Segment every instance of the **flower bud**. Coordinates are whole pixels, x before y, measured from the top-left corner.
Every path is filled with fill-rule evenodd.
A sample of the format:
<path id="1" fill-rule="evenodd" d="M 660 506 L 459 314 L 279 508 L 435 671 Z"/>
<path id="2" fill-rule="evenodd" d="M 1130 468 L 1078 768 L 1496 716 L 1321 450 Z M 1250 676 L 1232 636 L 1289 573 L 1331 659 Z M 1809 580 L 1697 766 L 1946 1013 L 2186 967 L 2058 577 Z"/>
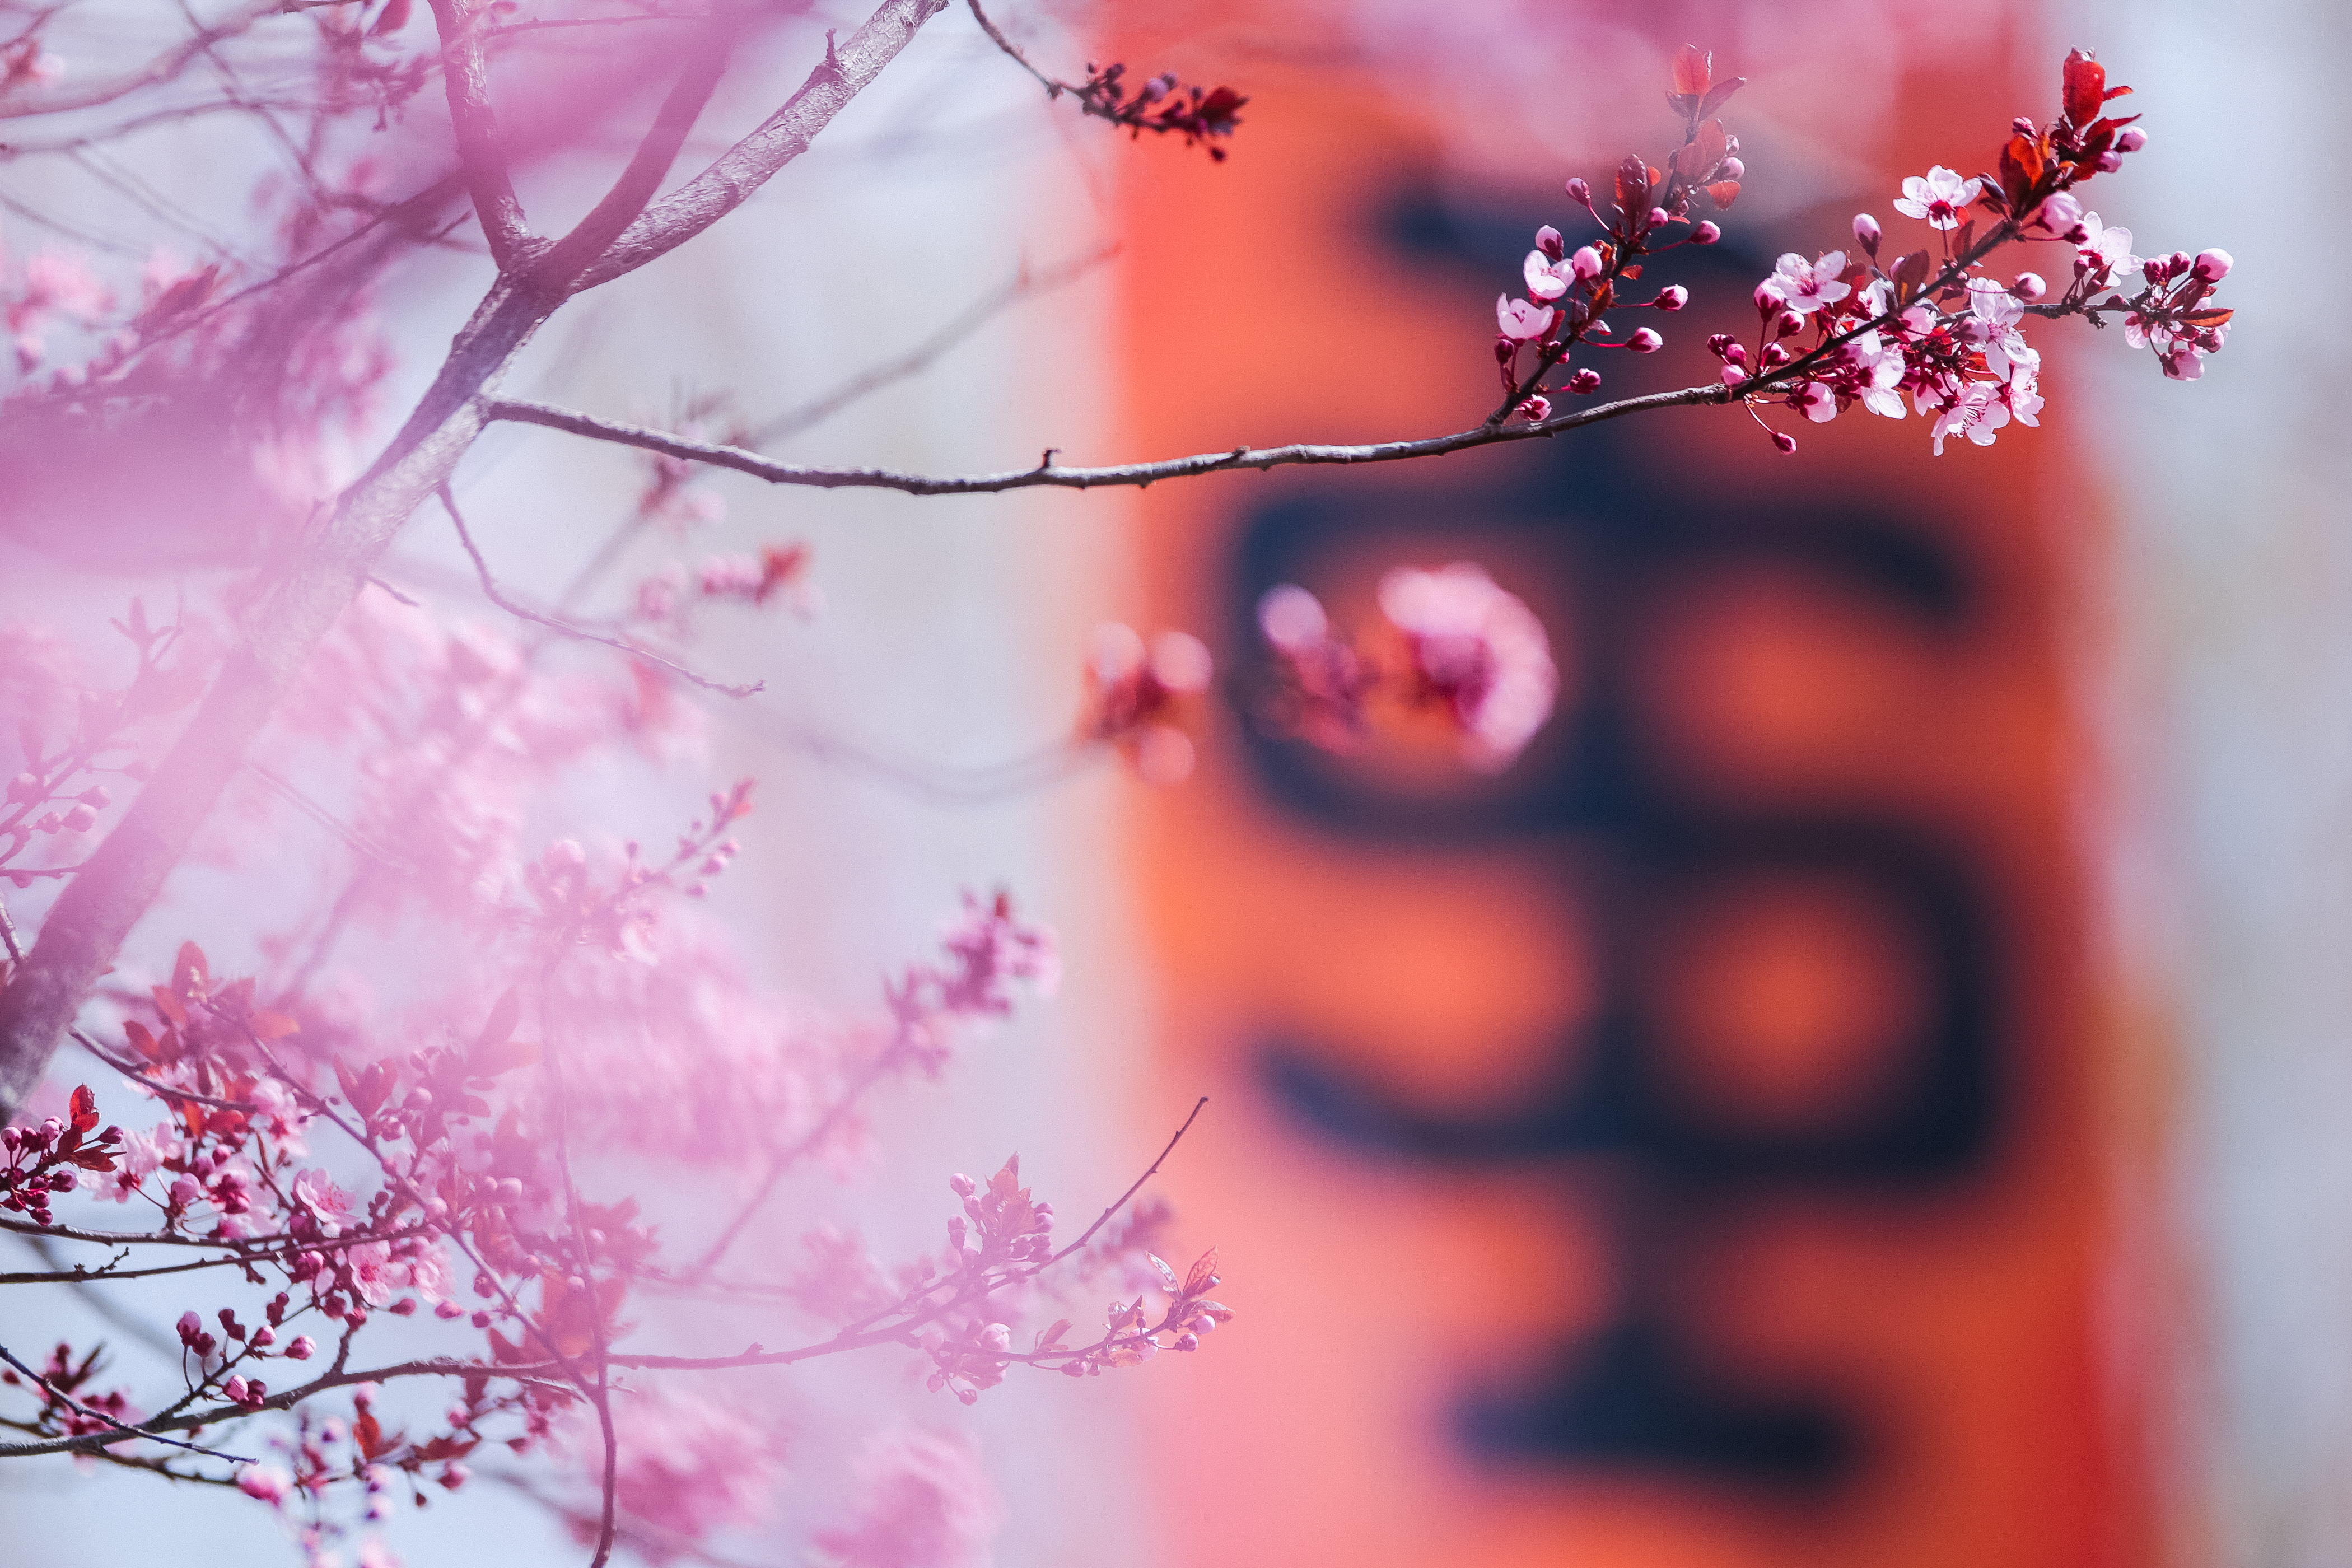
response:
<path id="1" fill-rule="evenodd" d="M 1566 182 L 1564 189 L 1570 199 L 1589 209 L 1591 204 L 1591 189 L 1588 183 L 1580 177 L 1571 177 Z"/>
<path id="2" fill-rule="evenodd" d="M 2103 173 L 2116 173 L 2121 169 L 2123 162 L 2123 154 L 2111 148 L 2097 158 L 2095 164 L 2097 171 Z"/>
<path id="3" fill-rule="evenodd" d="M 1853 219 L 1853 231 L 1856 240 L 1864 251 L 1874 258 L 1877 255 L 1883 236 L 1881 226 L 1873 215 L 1860 214 Z"/>
<path id="4" fill-rule="evenodd" d="M 1780 296 L 1766 286 L 1759 285 L 1753 292 L 1752 301 L 1760 315 L 1769 318 L 1780 311 L 1784 304 Z"/>
<path id="5" fill-rule="evenodd" d="M 1801 331 L 1803 325 L 1803 316 L 1792 310 L 1783 310 L 1774 323 L 1776 333 L 1781 337 L 1792 336 Z"/>
<path id="6" fill-rule="evenodd" d="M 1600 275 L 1605 267 L 1596 248 L 1586 245 L 1579 248 L 1570 259 L 1572 269 L 1578 280 L 1588 280 Z"/>
<path id="7" fill-rule="evenodd" d="M 1727 156 L 1718 167 L 1718 175 L 1720 179 L 1737 181 L 1743 179 L 1746 173 L 1744 163 L 1736 156 Z"/>
<path id="8" fill-rule="evenodd" d="M 1632 351 L 1638 353 L 1655 353 L 1664 346 L 1663 336 L 1653 329 L 1645 327 L 1635 331 L 1625 345 Z"/>
<path id="9" fill-rule="evenodd" d="M 1797 448 L 1796 438 L 1783 432 L 1772 431 L 1771 436 L 1772 443 L 1779 451 L 1785 455 L 1793 455 Z"/>
<path id="10" fill-rule="evenodd" d="M 97 822 L 97 814 L 89 804 L 77 804 L 64 816 L 63 824 L 68 830 L 78 832 L 86 831 Z"/>
<path id="11" fill-rule="evenodd" d="M 1546 224 L 1538 230 L 1535 237 L 1535 245 L 1549 260 L 1557 263 L 1564 254 L 1564 240 L 1559 230 Z"/>
<path id="12" fill-rule="evenodd" d="M 1590 368 L 1577 370 L 1569 381 L 1566 388 L 1571 393 L 1579 395 L 1589 395 L 1598 390 L 1602 382 L 1599 373 Z"/>
<path id="13" fill-rule="evenodd" d="M 1657 228 L 1664 226 L 1670 220 L 1670 216 L 1664 208 L 1654 206 L 1649 211 L 1646 216 L 1646 226 L 1650 228 Z"/>
<path id="14" fill-rule="evenodd" d="M 1721 238 L 1721 228 L 1712 221 L 1703 221 L 1697 226 L 1692 237 L 1692 242 L 1702 245 L 1712 245 Z"/>
<path id="15" fill-rule="evenodd" d="M 2129 153 L 2142 150 L 2147 144 L 2147 137 L 2144 129 L 2137 125 L 2125 127 L 2116 136 L 2113 144 L 2114 149 L 2119 153 Z"/>
<path id="16" fill-rule="evenodd" d="M 2197 277 L 2208 282 L 2218 282 L 2232 269 L 2234 263 L 2229 253 L 2218 248 L 2208 248 L 2198 254 L 2193 262 L 2193 271 Z"/>
<path id="17" fill-rule="evenodd" d="M 1655 308 L 1667 311 L 1678 311 L 1687 305 L 1689 298 L 1688 288 L 1679 285 L 1673 285 L 1662 290 L 1655 302 Z"/>
<path id="18" fill-rule="evenodd" d="M 202 1321 L 194 1310 L 191 1310 L 183 1313 L 177 1323 L 177 1331 L 184 1344 L 193 1345 L 203 1332 Z"/>
<path id="19" fill-rule="evenodd" d="M 2046 296 L 2048 289 L 2045 281 L 2036 273 L 2028 271 L 2018 274 L 2012 285 L 2012 292 L 2019 299 L 2028 303 L 2035 302 Z"/>
<path id="20" fill-rule="evenodd" d="M 260 1326 L 253 1330 L 248 1342 L 250 1345 L 257 1349 L 265 1349 L 273 1343 L 275 1340 L 274 1331 L 268 1326 Z"/>

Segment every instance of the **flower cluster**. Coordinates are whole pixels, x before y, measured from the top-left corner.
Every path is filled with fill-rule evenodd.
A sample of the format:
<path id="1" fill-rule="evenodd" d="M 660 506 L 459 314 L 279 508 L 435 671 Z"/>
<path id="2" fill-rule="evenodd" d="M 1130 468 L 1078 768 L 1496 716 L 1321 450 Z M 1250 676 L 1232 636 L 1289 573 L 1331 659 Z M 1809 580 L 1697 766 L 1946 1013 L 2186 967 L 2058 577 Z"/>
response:
<path id="1" fill-rule="evenodd" d="M 1557 701 L 1559 679 L 1544 626 L 1528 605 L 1474 563 L 1457 562 L 1437 570 L 1400 566 L 1382 576 L 1377 600 L 1387 627 L 1387 647 L 1367 651 L 1333 627 L 1321 603 L 1297 584 L 1280 584 L 1261 597 L 1257 620 L 1273 655 L 1273 679 L 1257 695 L 1254 711 L 1263 730 L 1341 752 L 1360 750 L 1370 739 L 1374 700 L 1385 695 L 1404 710 L 1440 713 L 1456 734 L 1463 760 L 1480 772 L 1500 771 L 1517 757 L 1548 721 Z"/>
<path id="2" fill-rule="evenodd" d="M 2041 357 L 2021 331 L 2026 317 L 2123 315 L 2128 342 L 2153 350 L 2168 377 L 2195 380 L 2225 340 L 2231 313 L 2208 301 L 2232 262 L 2220 250 L 2143 260 L 2131 255 L 2132 235 L 2084 209 L 2075 191 L 2147 144 L 2136 117 L 2105 118 L 2103 106 L 2131 89 L 2106 87 L 2104 68 L 2086 51 L 2074 50 L 2063 64 L 2062 112 L 2046 130 L 2021 118 L 2013 123 L 1997 174 L 1967 178 L 1944 165 L 1905 180 L 1895 209 L 1929 226 L 1935 244 L 1881 263 L 1882 226 L 1868 214 L 1853 220 L 1857 255 L 1837 249 L 1811 258 L 1787 253 L 1754 294 L 1760 326 L 1753 345 L 1717 333 L 1708 346 L 1723 363 L 1722 382 L 1753 409 L 1776 401 L 1818 424 L 1855 405 L 1884 417 L 1927 416 L 1936 454 L 1954 436 L 1987 447 L 2009 423 L 2035 426 L 2045 403 L 2040 389 Z M 2068 248 L 2069 282 L 2059 291 L 2031 269 L 2003 279 L 1982 269 L 1986 258 L 2011 240 Z M 1770 432 L 1782 452 L 1795 450 L 1794 437 Z M 2142 287 L 2126 296 L 2134 272 Z"/>
<path id="3" fill-rule="evenodd" d="M 1082 742 L 1116 746 L 1149 784 L 1171 785 L 1189 778 L 1195 762 L 1194 746 L 1186 727 L 1192 700 L 1207 690 L 1214 669 L 1211 654 L 1199 639 L 1181 631 L 1164 631 L 1147 647 L 1141 637 L 1122 624 L 1108 623 L 1097 629 L 1087 667 L 1087 696 L 1080 730 Z"/>
<path id="4" fill-rule="evenodd" d="M 1715 80 L 1710 54 L 1686 46 L 1675 57 L 1670 104 L 1685 120 L 1685 140 L 1661 168 L 1629 155 L 1614 174 L 1613 203 L 1598 200 L 1587 180 L 1568 180 L 1566 194 L 1602 226 L 1604 237 L 1570 251 L 1560 231 L 1548 225 L 1538 229 L 1523 266 L 1528 298 L 1497 297 L 1495 353 L 1506 395 L 1495 420 L 1515 416 L 1539 424 L 1553 414 L 1546 380 L 1580 345 L 1653 353 L 1664 346 L 1663 334 L 1647 325 L 1614 338 L 1602 312 L 1614 308 L 1678 311 L 1689 301 L 1687 289 L 1671 285 L 1639 301 L 1622 298 L 1621 286 L 1641 279 L 1642 258 L 1685 244 L 1714 244 L 1721 236 L 1715 222 L 1693 219 L 1695 203 L 1703 194 L 1717 212 L 1731 207 L 1746 174 L 1738 142 L 1715 113 L 1745 82 L 1741 78 Z M 1600 373 L 1587 365 L 1571 374 L 1562 386 L 1570 394 L 1590 395 L 1602 384 Z M 1532 345 L 1537 353 L 1531 371 L 1521 374 L 1522 353 Z M 1674 238 L 1663 238 L 1677 227 L 1689 231 Z"/>

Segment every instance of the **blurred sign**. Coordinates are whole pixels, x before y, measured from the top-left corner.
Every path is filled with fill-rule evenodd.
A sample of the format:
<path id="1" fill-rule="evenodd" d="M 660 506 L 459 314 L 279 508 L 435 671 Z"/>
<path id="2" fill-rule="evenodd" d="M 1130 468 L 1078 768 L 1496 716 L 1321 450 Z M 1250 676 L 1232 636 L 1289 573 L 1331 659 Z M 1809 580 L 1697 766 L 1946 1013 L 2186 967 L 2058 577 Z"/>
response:
<path id="1" fill-rule="evenodd" d="M 2095 1020 L 2065 828 L 2070 784 L 2058 634 L 2063 539 L 2040 510 L 2065 477 L 2062 431 L 2010 432 L 1995 448 L 1930 458 L 1923 421 L 1802 426 L 1792 460 L 1737 410 L 1674 411 L 1424 466 L 1230 478 L 1152 490 L 1140 506 L 1159 621 L 1209 632 L 1229 663 L 1261 654 L 1252 610 L 1268 586 L 1296 581 L 1360 626 L 1388 567 L 1477 560 L 1546 620 L 1562 672 L 1561 709 L 1531 752 L 1497 778 L 1465 773 L 1405 744 L 1340 758 L 1223 719 L 1194 783 L 1147 805 L 1137 853 L 1167 994 L 1160 1039 L 1171 1104 L 1199 1086 L 1221 1098 L 1177 1184 L 1190 1220 L 1220 1242 L 1241 1321 L 1184 1370 L 1181 1424 L 1160 1435 L 1174 1561 L 1220 1563 L 2061 1565 L 2142 1561 L 2144 1508 L 2101 1361 L 2099 1163 L 2090 1090 Z M 1473 425 L 1493 402 L 1489 302 L 1559 198 L 1448 188 L 1412 129 L 1326 74 L 1262 90 L 1227 165 L 1158 148 L 1132 167 L 1128 358 L 1138 456 L 1278 440 L 1389 438 Z M 1669 353 L 1603 358 L 1604 397 L 1710 379 L 1705 333 L 1753 327 L 1746 297 L 1780 242 L 1843 233 L 1845 210 L 1828 209 L 1672 259 L 1652 274 L 1736 309 L 1667 318 Z"/>

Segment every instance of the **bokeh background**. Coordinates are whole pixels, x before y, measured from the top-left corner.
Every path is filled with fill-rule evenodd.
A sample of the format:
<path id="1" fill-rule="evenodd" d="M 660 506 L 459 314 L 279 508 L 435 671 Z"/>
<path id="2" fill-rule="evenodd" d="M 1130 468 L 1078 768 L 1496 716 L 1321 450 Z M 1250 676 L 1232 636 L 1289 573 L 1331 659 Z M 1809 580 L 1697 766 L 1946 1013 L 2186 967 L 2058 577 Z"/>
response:
<path id="1" fill-rule="evenodd" d="M 717 896 L 783 984 L 849 1008 L 965 887 L 1007 883 L 1064 934 L 1070 983 L 931 1090 L 887 1105 L 888 1176 L 853 1197 L 815 1181 L 779 1211 L 770 1246 L 787 1247 L 810 1212 L 853 1214 L 880 1243 L 928 1240 L 940 1168 L 989 1168 L 1010 1148 L 1067 1214 L 1120 1188 L 1199 1093 L 1213 1105 L 1164 1179 L 1192 1245 L 1219 1244 L 1238 1321 L 1199 1356 L 1090 1387 L 1008 1385 L 967 1413 L 888 1369 L 824 1372 L 791 1386 L 810 1430 L 891 1409 L 979 1438 L 1007 1506 L 1003 1563 L 2174 1564 L 2314 1568 L 2352 1561 L 2352 556 L 2341 542 L 2340 348 L 2316 299 L 2347 236 L 2326 195 L 2345 21 L 2329 6 L 1811 1 L 1629 5 L 1608 0 L 1108 0 L 1000 11 L 1041 60 L 1121 59 L 1250 94 L 1231 161 L 1124 139 L 1049 103 L 951 12 L 759 203 L 534 346 L 521 394 L 657 417 L 703 390 L 787 408 L 911 343 L 1015 271 L 1115 254 L 782 448 L 784 456 L 944 469 L 1431 433 L 1467 425 L 1491 402 L 1490 306 L 1542 221 L 1576 234 L 1559 182 L 1666 144 L 1665 57 L 1693 40 L 1751 82 L 1727 110 L 1752 174 L 1719 249 L 1657 270 L 1695 289 L 1664 355 L 1603 365 L 1611 393 L 1708 379 L 1700 347 L 1784 248 L 1827 249 L 1929 163 L 1984 166 L 2011 114 L 2048 115 L 2065 48 L 2092 44 L 2149 118 L 2150 144 L 2094 204 L 2150 249 L 2228 247 L 2236 334 L 2197 384 L 2170 384 L 2114 333 L 2048 330 L 2043 427 L 1930 458 L 1924 424 L 1840 419 L 1783 459 L 1735 412 L 1668 413 L 1554 443 L 1376 471 L 1229 476 L 1149 491 L 945 501 L 772 493 L 729 478 L 717 541 L 808 540 L 828 606 L 814 622 L 713 635 L 705 662 L 770 678 L 759 716 L 714 714 L 709 773 L 763 777 L 743 873 Z M 1005 795 L 967 782 L 1067 730 L 1094 623 L 1192 628 L 1231 669 L 1251 658 L 1256 595 L 1297 580 L 1360 622 L 1386 567 L 1476 558 L 1543 615 L 1564 673 L 1561 711 L 1514 770 L 1485 779 L 1383 753 L 1334 761 L 1213 718 L 1191 783 L 1156 791 L 1111 765 Z M 277 1530 L 240 1500 L 178 1499 L 63 1467 L 5 1475 L 13 1540 L 108 1561 L 266 1562 Z M 522 586 L 559 584 L 635 480 L 628 459 L 509 427 L 467 462 L 460 491 Z M 484 1488 L 399 1527 L 410 1562 L 570 1561 L 569 1540 L 527 1502 Z M 795 1451 L 773 1525 L 727 1541 L 735 1562 L 797 1563 L 845 1468 L 821 1443 Z M 458 258 L 415 269 L 388 300 L 411 388 L 475 280 Z M 12 550 L 6 611 L 119 597 L 120 581 Z M 399 543 L 394 580 L 454 596 L 455 544 L 420 524 Z M 812 37 L 787 27 L 725 110 L 744 120 Z M 656 814 L 702 783 L 605 780 L 607 809 Z M 198 188 L 213 173 L 194 142 L 147 152 Z"/>

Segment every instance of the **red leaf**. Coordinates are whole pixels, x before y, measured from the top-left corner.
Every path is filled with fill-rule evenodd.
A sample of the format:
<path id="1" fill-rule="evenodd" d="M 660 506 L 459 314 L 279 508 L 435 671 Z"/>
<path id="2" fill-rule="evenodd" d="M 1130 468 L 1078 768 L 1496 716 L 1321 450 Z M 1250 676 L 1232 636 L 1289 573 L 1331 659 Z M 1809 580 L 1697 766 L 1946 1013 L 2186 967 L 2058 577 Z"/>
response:
<path id="1" fill-rule="evenodd" d="M 1688 96 L 1703 96 L 1708 91 L 1712 82 L 1711 55 L 1694 45 L 1686 44 L 1677 50 L 1673 60 L 1673 79 L 1675 92 Z"/>
<path id="2" fill-rule="evenodd" d="M 2105 98 L 2105 70 L 2087 51 L 2077 48 L 2069 53 L 2063 68 L 2064 113 L 2075 126 L 2085 126 L 2098 117 L 2100 106 Z"/>
<path id="3" fill-rule="evenodd" d="M 187 1023 L 187 1013 L 179 997 L 163 986 L 151 987 L 152 994 L 160 1013 L 175 1027 L 184 1029 Z"/>
<path id="4" fill-rule="evenodd" d="M 520 1016 L 519 990 L 510 986 L 496 1001 L 473 1048 L 476 1054 L 504 1043 L 511 1037 Z"/>
<path id="5" fill-rule="evenodd" d="M 77 1086 L 70 1098 L 70 1124 L 75 1132 L 86 1132 L 98 1124 L 100 1118 L 94 1094 L 88 1086 Z"/>
<path id="6" fill-rule="evenodd" d="M 126 1021 L 124 1026 L 126 1036 L 134 1048 L 150 1062 L 161 1065 L 165 1061 L 162 1047 L 152 1032 L 137 1021 Z"/>
<path id="7" fill-rule="evenodd" d="M 1745 77 L 1733 77 L 1716 84 L 1698 107 L 1697 113 L 1703 117 L 1716 113 L 1725 102 L 1745 84 Z"/>
<path id="8" fill-rule="evenodd" d="M 1186 1279 L 1183 1294 L 1186 1298 L 1197 1298 L 1218 1284 L 1216 1247 L 1211 1247 L 1192 1266 Z"/>
<path id="9" fill-rule="evenodd" d="M 1720 181 L 1705 187 L 1717 210 L 1727 210 L 1735 202 L 1741 189 L 1739 181 Z"/>

